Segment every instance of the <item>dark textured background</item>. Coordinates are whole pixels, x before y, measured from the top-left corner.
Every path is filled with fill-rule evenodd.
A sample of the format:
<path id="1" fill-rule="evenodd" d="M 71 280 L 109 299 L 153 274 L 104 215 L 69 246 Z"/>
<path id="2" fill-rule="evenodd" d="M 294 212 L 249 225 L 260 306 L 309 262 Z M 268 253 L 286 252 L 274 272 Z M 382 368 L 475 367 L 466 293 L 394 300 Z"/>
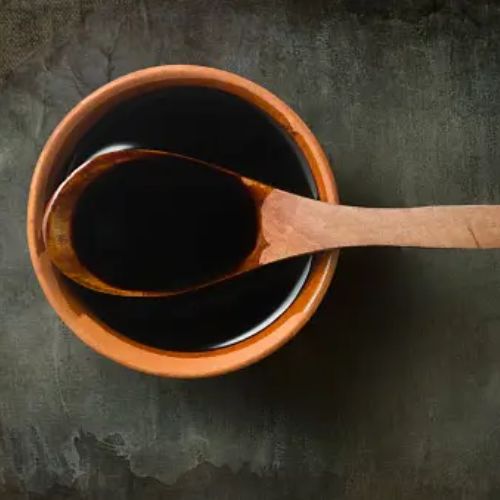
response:
<path id="1" fill-rule="evenodd" d="M 439 203 L 500 202 L 500 3 L 483 1 L 338 1 L 196 0 L 170 1 L 0 0 L 0 499 L 178 499 L 183 500 L 370 499 L 500 499 L 500 253 L 374 249 L 343 251 L 333 286 L 315 317 L 294 341 L 268 359 L 241 372 L 210 380 L 184 381 L 161 379 L 130 371 L 93 353 L 63 326 L 44 299 L 31 270 L 25 239 L 25 208 L 29 182 L 38 153 L 53 127 L 77 101 L 102 84 L 134 69 L 162 63 L 198 63 L 228 69 L 252 79 L 276 93 L 296 109 L 315 132 L 333 162 L 343 202 L 387 206 Z"/>

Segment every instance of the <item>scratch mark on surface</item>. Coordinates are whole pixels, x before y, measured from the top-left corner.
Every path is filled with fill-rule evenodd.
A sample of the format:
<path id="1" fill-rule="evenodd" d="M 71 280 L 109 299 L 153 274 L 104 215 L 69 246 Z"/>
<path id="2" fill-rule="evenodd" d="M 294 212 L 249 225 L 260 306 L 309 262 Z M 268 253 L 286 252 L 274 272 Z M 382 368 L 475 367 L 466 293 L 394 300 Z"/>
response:
<path id="1" fill-rule="evenodd" d="M 35 122 L 34 135 L 35 139 L 40 138 L 44 128 L 46 122 L 47 104 L 47 96 L 46 83 L 46 79 L 44 78 L 41 89 L 41 93 L 40 104 L 41 108 L 37 118 Z"/>
<path id="2" fill-rule="evenodd" d="M 80 78 L 76 71 L 72 66 L 71 64 L 67 64 L 70 74 L 72 80 L 75 88 L 80 98 L 83 98 L 87 93 L 82 87 L 80 82 Z"/>
<path id="3" fill-rule="evenodd" d="M 59 400 L 62 408 L 64 412 L 69 420 L 69 410 L 67 405 L 63 394 L 60 380 L 59 369 L 58 355 L 59 351 L 59 339 L 60 335 L 55 335 L 54 338 L 53 347 L 52 351 L 54 372 L 57 390 Z"/>
<path id="4" fill-rule="evenodd" d="M 144 31 L 147 38 L 150 38 L 150 19 L 148 6 L 146 5 L 145 0 L 141 0 L 139 3 L 142 18 L 144 25 Z"/>

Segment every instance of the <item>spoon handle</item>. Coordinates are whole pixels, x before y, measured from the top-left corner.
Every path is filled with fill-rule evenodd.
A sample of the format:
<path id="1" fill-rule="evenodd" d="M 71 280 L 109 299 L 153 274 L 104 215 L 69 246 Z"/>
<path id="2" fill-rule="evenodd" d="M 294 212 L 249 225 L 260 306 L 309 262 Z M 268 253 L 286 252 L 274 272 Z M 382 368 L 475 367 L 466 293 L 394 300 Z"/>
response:
<path id="1" fill-rule="evenodd" d="M 268 241 L 272 241 L 272 255 L 263 252 L 261 263 L 269 262 L 275 259 L 278 252 L 295 255 L 334 248 L 365 246 L 389 246 L 439 248 L 500 248 L 500 205 L 431 206 L 412 208 L 367 208 L 328 204 L 294 195 L 274 189 L 264 201 L 261 210 L 263 236 Z"/>

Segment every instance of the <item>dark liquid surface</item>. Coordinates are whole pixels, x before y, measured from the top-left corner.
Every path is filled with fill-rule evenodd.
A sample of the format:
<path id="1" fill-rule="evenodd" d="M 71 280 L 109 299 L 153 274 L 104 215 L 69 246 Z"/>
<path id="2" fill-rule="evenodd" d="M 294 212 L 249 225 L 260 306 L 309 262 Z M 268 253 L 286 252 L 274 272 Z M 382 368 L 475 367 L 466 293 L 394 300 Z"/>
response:
<path id="1" fill-rule="evenodd" d="M 270 185 L 305 196 L 314 197 L 315 191 L 304 158 L 285 132 L 267 116 L 252 105 L 232 95 L 212 89 L 199 87 L 176 87 L 129 100 L 106 112 L 79 143 L 68 166 L 68 173 L 104 147 L 118 143 L 130 143 L 138 147 L 171 151 L 211 162 Z M 97 293 L 79 286 L 68 280 L 68 286 L 72 287 L 93 315 L 122 334 L 138 342 L 159 348 L 177 351 L 200 351 L 232 344 L 257 332 L 278 316 L 296 296 L 308 274 L 310 257 L 300 257 L 271 265 L 219 284 L 191 293 L 157 299 L 120 297 Z"/>
<path id="2" fill-rule="evenodd" d="M 82 263 L 102 280 L 117 287 L 133 290 L 174 290 L 193 287 L 221 277 L 235 269 L 254 248 L 257 234 L 257 216 L 254 203 L 248 191 L 238 178 L 188 160 L 165 156 L 167 157 L 147 157 L 117 165 L 86 189 L 76 207 L 72 228 L 74 246 Z"/>

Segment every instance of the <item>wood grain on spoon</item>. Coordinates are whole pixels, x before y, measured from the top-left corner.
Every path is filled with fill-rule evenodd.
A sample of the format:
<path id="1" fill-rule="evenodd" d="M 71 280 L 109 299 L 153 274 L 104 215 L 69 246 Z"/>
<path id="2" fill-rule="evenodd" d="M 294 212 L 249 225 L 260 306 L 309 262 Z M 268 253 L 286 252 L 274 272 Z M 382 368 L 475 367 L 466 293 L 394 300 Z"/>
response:
<path id="1" fill-rule="evenodd" d="M 314 253 L 335 248 L 362 246 L 393 246 L 439 248 L 466 248 L 471 249 L 500 247 L 500 205 L 436 206 L 412 208 L 363 208 L 329 204 L 289 193 L 236 174 L 225 169 L 199 160 L 168 152 L 139 149 L 134 149 L 99 155 L 79 167 L 60 185 L 47 206 L 43 227 L 43 235 L 49 256 L 56 267 L 68 277 L 84 286 L 100 292 L 125 296 L 167 296 L 206 286 L 235 276 L 267 264 L 300 255 Z M 254 200 L 260 223 L 256 244 L 252 252 L 232 271 L 207 282 L 200 283 L 186 289 L 144 290 L 131 290 L 118 287 L 104 281 L 83 265 L 73 244 L 72 223 L 75 208 L 82 194 L 95 181 L 115 166 L 140 159 L 161 157 L 178 159 L 218 171 L 220 175 L 236 177 L 246 188 Z"/>

